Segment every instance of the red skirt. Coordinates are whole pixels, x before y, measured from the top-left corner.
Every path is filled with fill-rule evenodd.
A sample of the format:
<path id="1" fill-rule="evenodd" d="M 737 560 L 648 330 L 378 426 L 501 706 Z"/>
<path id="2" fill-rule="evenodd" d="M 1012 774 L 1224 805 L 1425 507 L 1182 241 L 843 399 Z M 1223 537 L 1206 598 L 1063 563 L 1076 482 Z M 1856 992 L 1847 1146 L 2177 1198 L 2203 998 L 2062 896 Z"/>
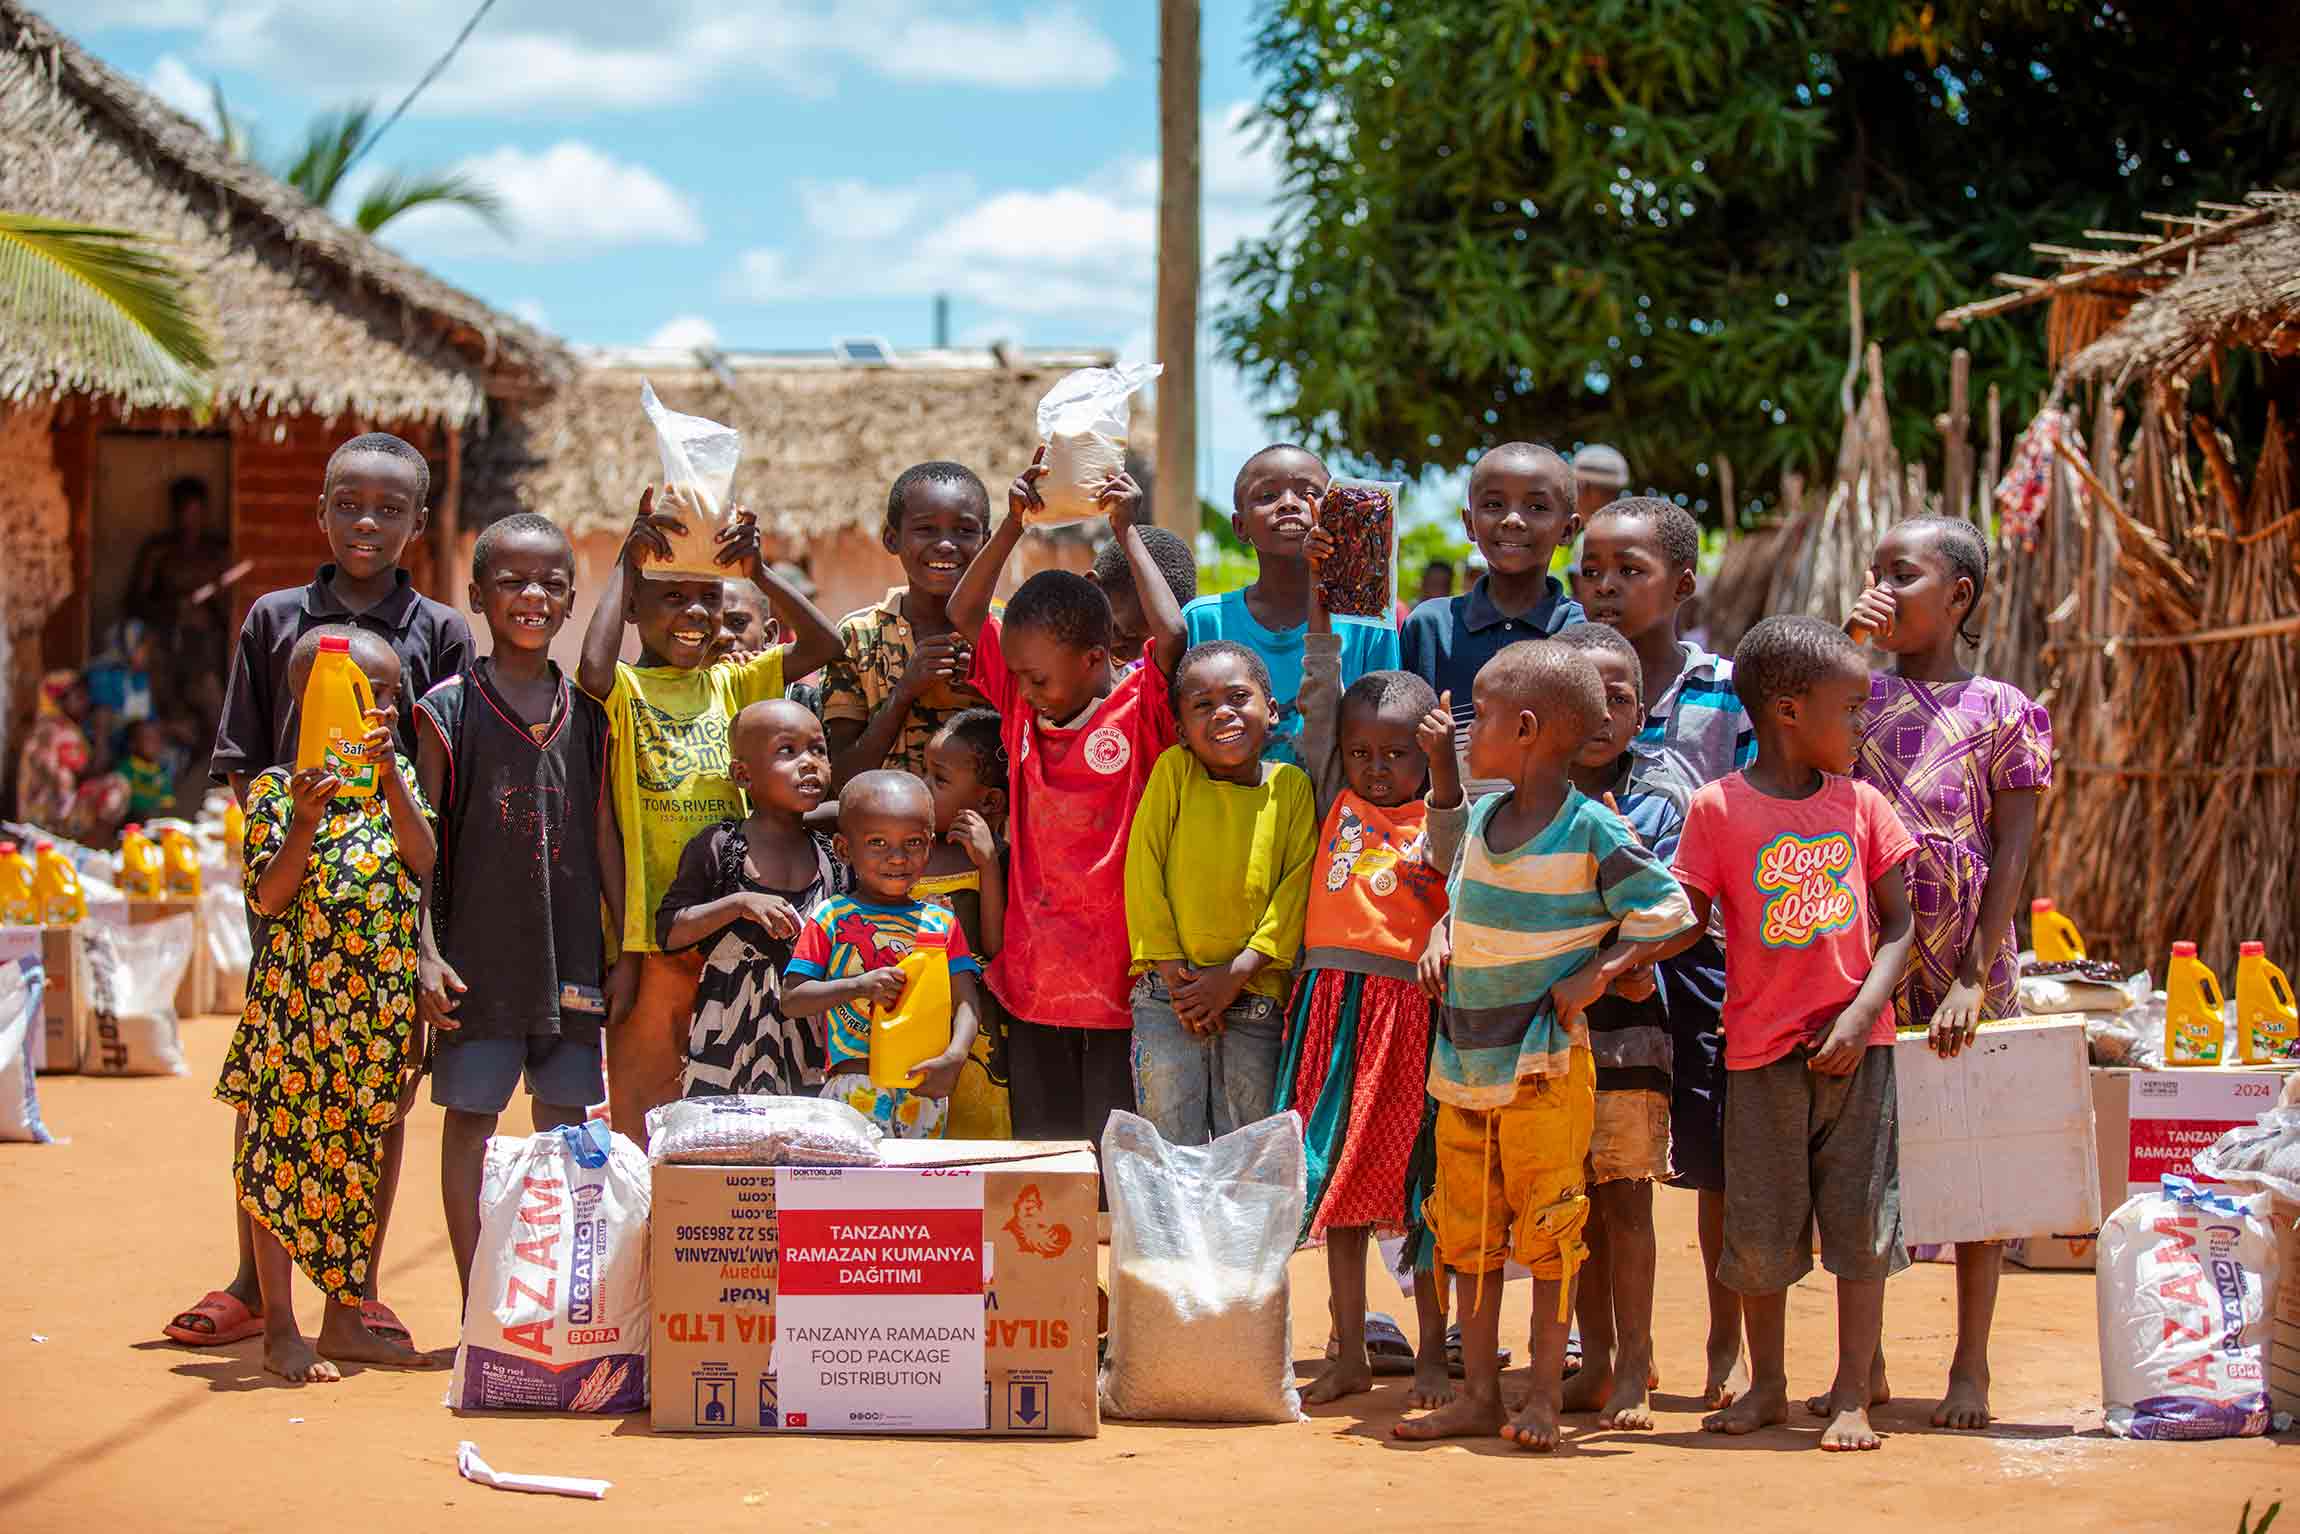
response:
<path id="1" fill-rule="evenodd" d="M 1406 1229 L 1408 1165 L 1423 1118 L 1432 1027 L 1432 1004 L 1413 981 L 1391 977 L 1320 969 L 1305 974 L 1294 988 L 1277 1108 L 1295 1112 L 1302 1122 L 1309 1167 L 1304 1239 L 1322 1240 L 1330 1228 L 1372 1227 L 1386 1236 Z"/>

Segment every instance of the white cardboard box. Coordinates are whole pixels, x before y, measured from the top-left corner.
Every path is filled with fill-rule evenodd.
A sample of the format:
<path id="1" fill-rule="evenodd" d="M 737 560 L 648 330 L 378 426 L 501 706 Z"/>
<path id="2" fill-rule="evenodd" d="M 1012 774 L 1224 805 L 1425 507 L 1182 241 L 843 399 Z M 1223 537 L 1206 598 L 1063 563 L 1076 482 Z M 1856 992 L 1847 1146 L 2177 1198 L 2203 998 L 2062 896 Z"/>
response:
<path id="1" fill-rule="evenodd" d="M 2080 1017 L 2017 1019 L 1983 1028 L 1972 1045 L 1952 1060 L 1936 1056 L 1921 1035 L 1906 1036 L 1895 1045 L 1902 1223 L 1910 1244 L 2008 1240 L 2051 1231 L 2083 1232 L 2100 1225 L 2100 1192 L 2085 1030 Z"/>

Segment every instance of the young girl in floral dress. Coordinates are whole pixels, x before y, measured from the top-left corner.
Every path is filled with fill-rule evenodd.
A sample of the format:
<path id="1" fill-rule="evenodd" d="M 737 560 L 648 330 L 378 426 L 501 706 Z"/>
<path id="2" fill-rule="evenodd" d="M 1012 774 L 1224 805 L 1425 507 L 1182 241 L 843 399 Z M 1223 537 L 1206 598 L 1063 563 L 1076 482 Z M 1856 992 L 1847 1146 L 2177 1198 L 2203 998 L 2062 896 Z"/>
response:
<path id="1" fill-rule="evenodd" d="M 2051 778 L 2051 722 L 2044 708 L 2007 683 L 1974 674 L 1959 659 L 1957 643 L 1978 644 L 1971 628 L 1987 579 L 1987 546 L 1981 529 L 1959 518 L 1923 517 L 1896 524 L 1879 543 L 1850 626 L 1893 657 L 1893 667 L 1875 671 L 1853 773 L 1882 791 L 1917 843 L 1907 874 L 1916 944 L 1895 1000 L 1899 1027 L 1928 1029 L 1936 1052 L 1960 1054 L 1980 1021 L 2016 1015 L 2018 975 L 2014 912 L 2026 874 L 2041 796 Z M 1937 1427 L 1982 1428 L 1990 1421 L 1987 1349 L 2004 1249 L 1998 1243 L 1957 1244 L 1958 1336 L 1946 1394 L 1931 1418 Z M 1881 1355 L 1871 1387 L 1878 1401 L 1890 1397 Z"/>
<path id="2" fill-rule="evenodd" d="M 298 700 L 320 649 L 347 649 L 368 680 L 375 704 L 365 745 L 375 766 L 375 793 L 357 797 L 328 769 L 271 767 L 252 780 L 246 803 L 246 898 L 266 922 L 243 1020 L 218 1091 L 248 1113 L 235 1161 L 235 1190 L 255 1224 L 267 1370 L 295 1382 L 338 1380 L 337 1362 L 424 1368 L 433 1362 L 400 1342 L 371 1333 L 362 1319 L 361 1297 L 383 1215 L 384 1137 L 411 1098 L 424 1055 L 414 999 L 422 883 L 434 866 L 436 845 L 412 766 L 391 749 L 401 666 L 390 648 L 366 630 L 321 627 L 300 639 L 289 663 L 289 697 Z M 298 1266 L 327 1300 L 315 1350 L 297 1328 L 290 1290 Z"/>

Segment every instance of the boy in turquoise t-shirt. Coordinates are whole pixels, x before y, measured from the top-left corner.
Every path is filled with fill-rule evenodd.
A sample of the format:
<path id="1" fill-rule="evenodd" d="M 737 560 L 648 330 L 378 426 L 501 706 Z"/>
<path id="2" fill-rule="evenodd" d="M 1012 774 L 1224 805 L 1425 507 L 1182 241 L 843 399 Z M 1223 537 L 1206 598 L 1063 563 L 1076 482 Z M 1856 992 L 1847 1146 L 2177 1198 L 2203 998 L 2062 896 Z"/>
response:
<path id="1" fill-rule="evenodd" d="M 1241 590 L 1198 598 L 1183 608 L 1187 645 L 1194 647 L 1212 640 L 1232 640 L 1256 652 L 1268 670 L 1277 710 L 1263 754 L 1264 760 L 1300 764 L 1297 746 L 1303 723 L 1298 703 L 1313 578 L 1305 545 L 1331 478 L 1323 462 L 1305 449 L 1288 443 L 1262 448 L 1245 462 L 1234 481 L 1232 526 L 1238 537 L 1254 549 L 1259 563 L 1256 581 Z M 1400 667 L 1397 631 L 1381 620 L 1338 615 L 1332 618 L 1334 634 L 1341 640 L 1341 687 L 1346 688 L 1365 673 Z"/>

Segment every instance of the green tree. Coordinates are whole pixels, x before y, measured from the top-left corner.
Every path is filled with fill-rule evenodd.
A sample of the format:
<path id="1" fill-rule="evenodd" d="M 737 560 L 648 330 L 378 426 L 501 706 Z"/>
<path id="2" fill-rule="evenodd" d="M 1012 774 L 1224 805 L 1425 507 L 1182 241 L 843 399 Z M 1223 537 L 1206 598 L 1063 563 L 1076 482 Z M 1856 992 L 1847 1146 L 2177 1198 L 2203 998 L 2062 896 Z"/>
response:
<path id="1" fill-rule="evenodd" d="M 389 172 L 371 185 L 348 213 L 336 206 L 351 168 L 363 152 L 375 127 L 376 108 L 372 102 L 355 104 L 339 112 L 318 114 L 307 125 L 301 143 L 287 156 L 267 163 L 246 124 L 232 115 L 219 82 L 211 81 L 211 100 L 219 141 L 235 156 L 261 165 L 320 207 L 329 209 L 367 233 L 377 233 L 401 214 L 426 205 L 460 207 L 478 216 L 501 233 L 511 232 L 507 212 L 499 194 L 476 179 L 459 172 Z"/>
<path id="2" fill-rule="evenodd" d="M 1745 487 L 1833 463 L 1846 349 L 1845 273 L 1861 270 L 1867 333 L 1884 344 L 1902 451 L 1923 451 L 1946 394 L 1945 348 L 1930 344 L 1937 312 L 1991 291 L 1990 273 L 2036 269 L 2027 244 L 2096 227 L 2149 228 L 2142 215 L 2290 178 L 2300 166 L 2300 32 L 2279 7 L 2215 0 L 2177 7 L 2051 0 L 1842 0 L 1834 5 L 1747 0 L 1272 0 L 1255 48 L 1266 85 L 1259 112 L 1285 167 L 1280 216 L 1270 237 L 1242 245 L 1224 263 L 1231 299 L 1217 321 L 1224 353 L 1286 407 L 1280 416 L 1311 445 L 1412 470 L 1458 463 L 1502 439 L 1607 440 L 1627 452 L 1640 480 L 1702 495 L 1702 468 L 1729 453 Z M 2047 381 L 2040 326 L 2018 317 L 1971 329 L 1978 383 L 2000 383 L 2010 411 L 2026 411 Z"/>
<path id="3" fill-rule="evenodd" d="M 158 397 L 198 403 L 203 375 L 214 367 L 205 331 L 191 305 L 186 279 L 172 261 L 136 232 L 60 221 L 29 213 L 0 211 L 0 329 L 38 341 L 62 359 L 65 370 L 97 387 L 138 397 Z"/>

